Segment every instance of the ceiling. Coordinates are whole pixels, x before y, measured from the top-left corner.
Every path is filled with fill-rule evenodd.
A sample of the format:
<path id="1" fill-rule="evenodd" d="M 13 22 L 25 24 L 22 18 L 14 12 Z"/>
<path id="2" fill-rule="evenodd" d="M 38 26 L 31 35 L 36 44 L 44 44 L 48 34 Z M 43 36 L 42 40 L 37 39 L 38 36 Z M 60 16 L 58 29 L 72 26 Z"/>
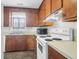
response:
<path id="1" fill-rule="evenodd" d="M 35 8 L 35 9 L 39 8 L 39 7 L 41 4 L 43 0 L 2 0 L 1 3 L 3 6 L 17 7 L 18 7 L 31 8 Z"/>

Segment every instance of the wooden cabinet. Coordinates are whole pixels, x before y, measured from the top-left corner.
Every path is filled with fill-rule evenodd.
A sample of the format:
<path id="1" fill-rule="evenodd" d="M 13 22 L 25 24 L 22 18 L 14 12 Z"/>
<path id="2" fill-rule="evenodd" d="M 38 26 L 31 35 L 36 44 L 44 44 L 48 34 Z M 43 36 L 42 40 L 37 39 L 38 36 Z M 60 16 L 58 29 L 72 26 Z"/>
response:
<path id="1" fill-rule="evenodd" d="M 75 17 L 76 19 L 77 13 L 77 1 L 75 0 L 63 0 L 63 11 L 64 21 L 71 21 L 69 20 L 73 21 L 71 20 L 76 20 Z M 73 19 L 73 18 L 74 18 L 74 19 Z"/>
<path id="2" fill-rule="evenodd" d="M 4 27 L 9 27 L 9 9 L 8 8 L 4 8 Z"/>
<path id="3" fill-rule="evenodd" d="M 6 38 L 6 42 L 5 46 L 6 52 L 9 51 L 17 51 L 30 50 L 35 50 L 36 48 L 36 37 L 33 35 L 7 35 Z"/>
<path id="4" fill-rule="evenodd" d="M 16 38 L 13 36 L 6 36 L 6 38 L 5 47 L 6 51 L 15 51 L 16 41 L 17 40 L 13 40 Z"/>
<path id="5" fill-rule="evenodd" d="M 38 10 L 36 9 L 25 8 L 21 8 L 11 7 L 4 7 L 4 27 L 9 27 L 9 21 L 11 20 L 10 15 L 11 17 L 10 13 L 15 12 L 25 12 L 26 14 L 26 25 L 27 27 L 31 27 L 38 26 Z"/>
<path id="6" fill-rule="evenodd" d="M 38 10 L 28 10 L 27 14 L 26 12 L 27 17 L 26 24 L 27 27 L 33 27 L 38 26 Z"/>
<path id="7" fill-rule="evenodd" d="M 27 38 L 26 43 L 26 49 L 29 50 L 36 50 L 36 37 L 33 35 L 27 35 L 26 38 Z"/>
<path id="8" fill-rule="evenodd" d="M 61 8 L 62 8 L 62 3 L 63 5 L 62 0 L 51 0 L 52 3 L 51 4 L 52 6 L 51 9 L 52 7 L 51 12 L 54 12 Z"/>
<path id="9" fill-rule="evenodd" d="M 40 7 L 39 11 L 39 15 L 40 25 L 42 21 L 43 23 L 43 19 L 44 21 L 46 17 L 55 12 L 61 9 L 63 13 L 62 12 L 63 16 L 63 19 L 61 20 L 66 21 L 73 21 L 77 20 L 77 1 L 75 0 L 43 0 L 43 1 Z M 46 24 L 47 23 L 43 24 L 46 25 Z"/>
<path id="10" fill-rule="evenodd" d="M 39 22 L 43 20 L 44 19 L 46 15 L 45 10 L 46 12 L 45 5 L 45 1 L 43 1 L 43 3 L 41 5 L 39 9 Z"/>
<path id="11" fill-rule="evenodd" d="M 41 5 L 39 9 L 38 18 L 39 16 L 39 26 L 45 26 L 45 22 L 43 22 L 43 21 L 46 16 L 46 11 L 45 6 L 46 8 L 45 4 L 45 0 L 44 0 Z"/>
<path id="12" fill-rule="evenodd" d="M 53 12 L 54 12 L 62 7 L 62 0 L 44 0 L 40 7 L 39 12 L 39 20 L 42 20 L 40 19 L 44 20 L 45 16 L 46 17 Z"/>
<path id="13" fill-rule="evenodd" d="M 45 21 L 46 17 L 47 17 L 52 13 L 61 8 L 62 6 L 62 0 L 43 0 L 43 1 L 40 7 L 39 12 L 39 25 L 42 26 L 52 26 L 52 24 L 51 22 L 43 22 L 44 19 Z M 51 25 L 49 25 L 50 23 Z"/>
<path id="14" fill-rule="evenodd" d="M 48 49 L 48 59 L 68 59 L 66 58 L 55 50 L 49 46 Z"/>
<path id="15" fill-rule="evenodd" d="M 44 22 L 42 21 L 46 19 L 45 18 L 51 13 L 51 0 L 44 0 L 41 5 L 39 9 L 39 14 L 38 12 L 39 20 L 39 26 L 50 26 L 50 22 Z"/>
<path id="16" fill-rule="evenodd" d="M 43 0 L 45 1 L 45 5 L 46 13 L 46 17 L 51 14 L 51 8 L 52 10 L 51 6 L 52 8 L 51 2 L 52 4 L 52 0 Z"/>
<path id="17" fill-rule="evenodd" d="M 21 35 L 17 35 L 13 37 L 16 39 L 13 39 L 17 42 L 15 42 L 15 46 L 13 47 L 15 47 L 15 51 L 24 50 L 26 50 L 25 46 L 26 48 L 26 41 L 25 41 L 27 38 L 26 39 L 24 35 L 20 36 Z M 7 38 L 7 40 L 8 40 L 8 39 Z"/>

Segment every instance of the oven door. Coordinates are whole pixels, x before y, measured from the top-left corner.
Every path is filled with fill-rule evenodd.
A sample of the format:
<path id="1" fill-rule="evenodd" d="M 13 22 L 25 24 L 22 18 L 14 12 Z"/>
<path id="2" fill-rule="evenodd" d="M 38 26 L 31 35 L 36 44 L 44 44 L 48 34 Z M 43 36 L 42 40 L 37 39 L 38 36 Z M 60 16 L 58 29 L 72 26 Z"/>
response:
<path id="1" fill-rule="evenodd" d="M 48 59 L 48 48 L 47 44 L 37 40 L 37 59 Z"/>
<path id="2" fill-rule="evenodd" d="M 38 44 L 38 48 L 40 53 L 42 54 L 43 52 L 43 47 L 39 42 Z"/>

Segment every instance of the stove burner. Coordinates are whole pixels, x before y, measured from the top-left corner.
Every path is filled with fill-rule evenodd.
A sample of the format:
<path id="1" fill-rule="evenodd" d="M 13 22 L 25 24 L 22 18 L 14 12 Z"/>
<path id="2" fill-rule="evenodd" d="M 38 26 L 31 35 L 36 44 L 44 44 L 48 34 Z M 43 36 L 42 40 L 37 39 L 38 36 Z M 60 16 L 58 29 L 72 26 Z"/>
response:
<path id="1" fill-rule="evenodd" d="M 41 38 L 50 37 L 52 36 L 40 36 Z"/>
<path id="2" fill-rule="evenodd" d="M 53 38 L 53 40 L 63 40 L 60 38 Z"/>
<path id="3" fill-rule="evenodd" d="M 59 38 L 54 38 L 50 39 L 46 38 L 48 39 L 45 39 L 45 41 L 49 41 L 56 40 L 63 40 Z"/>
<path id="4" fill-rule="evenodd" d="M 45 39 L 45 41 L 52 41 L 52 39 Z"/>

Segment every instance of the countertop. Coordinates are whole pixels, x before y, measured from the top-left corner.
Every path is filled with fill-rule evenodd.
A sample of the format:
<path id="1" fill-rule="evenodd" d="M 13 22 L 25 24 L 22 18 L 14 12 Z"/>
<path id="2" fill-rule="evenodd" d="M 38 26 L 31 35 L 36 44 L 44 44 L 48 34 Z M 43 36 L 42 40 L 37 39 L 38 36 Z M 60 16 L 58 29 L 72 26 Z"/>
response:
<path id="1" fill-rule="evenodd" d="M 77 59 L 77 42 L 75 41 L 48 41 L 47 43 L 50 47 L 54 49 L 58 52 L 64 56 L 68 59 Z"/>

